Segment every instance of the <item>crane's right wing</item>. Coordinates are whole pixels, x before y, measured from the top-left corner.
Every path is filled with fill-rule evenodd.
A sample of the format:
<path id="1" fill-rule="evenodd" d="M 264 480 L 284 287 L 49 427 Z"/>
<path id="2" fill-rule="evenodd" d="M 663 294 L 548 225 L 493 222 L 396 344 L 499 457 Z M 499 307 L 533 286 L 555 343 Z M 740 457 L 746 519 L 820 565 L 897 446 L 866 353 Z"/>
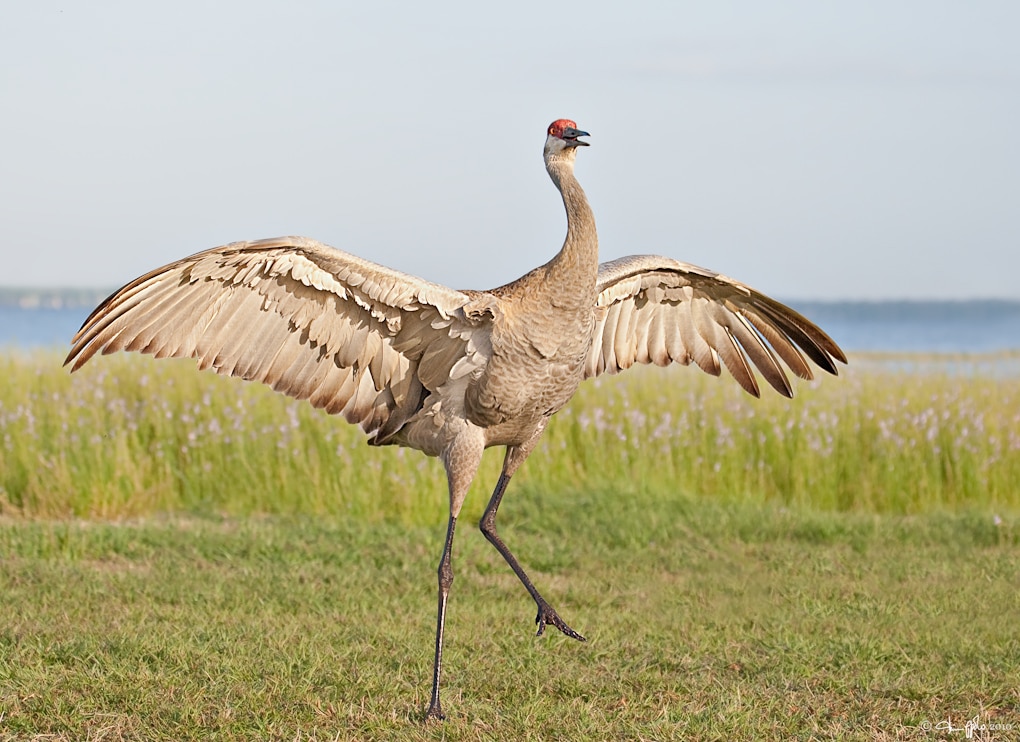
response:
<path id="1" fill-rule="evenodd" d="M 468 295 L 385 267 L 306 238 L 288 237 L 220 246 L 180 260 L 135 279 L 109 297 L 90 315 L 76 335 L 66 362 L 74 372 L 98 352 L 136 351 L 160 357 L 197 358 L 200 368 L 261 383 L 356 423 L 379 442 L 395 432 L 417 409 L 427 391 L 433 391 L 451 377 L 469 373 L 487 351 L 488 329 L 481 318 L 464 315 Z"/>
<path id="2" fill-rule="evenodd" d="M 745 390 L 756 397 L 760 394 L 752 363 L 775 390 L 790 397 L 793 391 L 779 358 L 800 378 L 812 379 L 812 370 L 801 351 L 828 373 L 837 374 L 836 361 L 847 363 L 844 353 L 827 334 L 793 309 L 725 275 L 664 257 L 639 254 L 600 264 L 597 282 L 596 325 L 592 345 L 586 360 L 585 378 L 617 372 L 638 363 L 653 363 L 664 366 L 674 362 L 686 365 L 693 362 L 705 372 L 718 376 L 724 365 Z"/>

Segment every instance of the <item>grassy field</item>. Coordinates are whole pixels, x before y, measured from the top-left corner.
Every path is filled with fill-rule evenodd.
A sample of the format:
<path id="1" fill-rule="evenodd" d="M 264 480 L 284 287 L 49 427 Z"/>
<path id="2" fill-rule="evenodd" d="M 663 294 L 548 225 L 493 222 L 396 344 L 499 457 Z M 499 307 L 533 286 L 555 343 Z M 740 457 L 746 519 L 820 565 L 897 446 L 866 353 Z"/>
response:
<path id="1" fill-rule="evenodd" d="M 985 739 L 1020 739 L 1020 590 L 1020 379 L 995 372 L 1013 358 L 982 368 L 902 370 L 902 361 L 857 358 L 844 377 L 799 386 L 797 400 L 750 400 L 729 385 L 685 371 L 634 373 L 586 386 L 518 476 L 500 512 L 503 534 L 557 610 L 590 641 L 533 637 L 534 605 L 496 552 L 471 527 L 462 528 L 455 549 L 443 725 L 421 726 L 430 681 L 436 564 L 441 550 L 446 498 L 440 466 L 412 452 L 365 447 L 356 429 L 257 387 L 195 372 L 186 364 L 114 356 L 69 377 L 50 354 L 0 359 L 0 596 L 0 739 L 203 739 L 961 739 L 968 719 L 986 725 Z M 500 464 L 491 454 L 465 511 L 465 526 L 480 513 Z"/>
<path id="2" fill-rule="evenodd" d="M 548 491 L 609 489 L 624 499 L 639 493 L 675 493 L 718 501 L 765 503 L 818 510 L 902 514 L 965 509 L 1020 512 L 1020 374 L 997 375 L 981 369 L 923 370 L 908 375 L 874 359 L 861 358 L 840 377 L 799 385 L 793 401 L 772 394 L 754 401 L 731 382 L 684 369 L 642 368 L 584 385 L 571 405 L 558 415 L 514 483 Z M 163 512 L 317 514 L 428 525 L 445 524 L 446 489 L 441 464 L 410 450 L 368 448 L 359 429 L 259 386 L 195 371 L 191 361 L 171 362 L 124 355 L 100 359 L 72 377 L 54 354 L 0 357 L 0 514 L 55 518 L 123 518 Z M 489 451 L 464 515 L 478 517 L 498 474 L 502 453 Z M 998 367 L 1015 365 L 1016 356 L 999 358 Z"/>
<path id="3" fill-rule="evenodd" d="M 458 544 L 449 628 L 444 725 L 421 726 L 429 691 L 436 563 L 442 535 L 434 529 L 288 518 L 152 520 L 131 524 L 24 522 L 0 524 L 0 590 L 0 739 L 116 740 L 615 739 L 961 739 L 933 733 L 929 725 L 974 719 L 1013 729 L 988 738 L 1020 737 L 1017 525 L 974 516 L 871 517 L 797 514 L 669 500 L 652 516 L 582 506 L 588 498 L 573 494 L 542 506 L 537 490 L 526 488 L 506 504 L 506 535 L 563 616 L 590 639 L 583 645 L 557 634 L 534 639 L 534 604 L 479 533 L 465 529 Z"/>

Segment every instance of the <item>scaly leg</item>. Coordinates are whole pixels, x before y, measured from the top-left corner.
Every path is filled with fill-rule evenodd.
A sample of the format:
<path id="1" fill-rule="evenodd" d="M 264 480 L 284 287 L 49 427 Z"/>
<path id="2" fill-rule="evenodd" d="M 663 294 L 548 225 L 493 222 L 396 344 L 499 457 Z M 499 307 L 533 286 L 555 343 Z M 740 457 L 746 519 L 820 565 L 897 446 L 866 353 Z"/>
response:
<path id="1" fill-rule="evenodd" d="M 536 621 L 538 625 L 537 635 L 542 635 L 547 624 L 556 627 L 567 636 L 582 641 L 587 640 L 567 625 L 559 616 L 538 591 L 516 558 L 497 533 L 495 519 L 502 497 L 513 473 L 527 455 L 528 451 L 510 448 L 507 453 L 502 472 L 492 496 L 487 506 L 479 525 L 482 532 L 508 563 L 537 604 L 538 610 Z"/>
<path id="2" fill-rule="evenodd" d="M 426 720 L 432 718 L 442 721 L 445 717 L 441 708 L 439 692 L 442 661 L 443 638 L 445 626 L 445 620 L 448 597 L 453 580 L 453 574 L 451 564 L 451 555 L 456 523 L 456 516 L 450 516 L 444 550 L 438 569 L 438 580 L 439 584 L 437 624 L 435 642 L 435 654 L 433 680 L 430 705 L 425 715 Z"/>
<path id="3" fill-rule="evenodd" d="M 442 665 L 442 654 L 448 596 L 454 579 L 452 567 L 452 550 L 457 518 L 471 482 L 480 463 L 484 447 L 484 436 L 481 429 L 465 426 L 443 453 L 442 457 L 447 474 L 450 497 L 450 514 L 446 539 L 438 570 L 438 603 L 433 680 L 430 704 L 425 714 L 426 721 L 430 719 L 441 720 L 445 718 L 440 704 L 440 685 Z"/>

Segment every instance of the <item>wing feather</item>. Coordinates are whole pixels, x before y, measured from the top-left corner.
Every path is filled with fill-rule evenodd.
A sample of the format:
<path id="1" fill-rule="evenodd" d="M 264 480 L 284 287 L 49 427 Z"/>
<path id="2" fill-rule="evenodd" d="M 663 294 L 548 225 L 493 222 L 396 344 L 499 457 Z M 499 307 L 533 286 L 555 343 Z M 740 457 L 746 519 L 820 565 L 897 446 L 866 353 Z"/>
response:
<path id="1" fill-rule="evenodd" d="M 144 351 L 150 353 L 154 353 L 173 343 L 175 338 L 187 325 L 176 327 L 167 323 L 166 316 L 177 313 L 189 318 L 193 316 L 196 303 L 202 301 L 206 297 L 174 296 L 165 290 L 152 298 L 159 309 L 147 317 L 147 324 L 139 327 L 132 333 L 133 337 L 124 346 L 122 350 L 134 352 Z"/>
<path id="2" fill-rule="evenodd" d="M 837 374 L 836 362 L 846 363 L 845 354 L 827 334 L 796 311 L 726 276 L 699 267 L 658 256 L 632 256 L 600 265 L 597 287 L 597 318 L 593 340 L 584 368 L 587 378 L 624 369 L 636 362 L 663 365 L 674 362 L 686 365 L 692 361 L 705 372 L 718 376 L 724 366 L 744 390 L 757 397 L 760 393 L 755 368 L 778 393 L 792 397 L 792 388 L 782 363 L 800 378 L 811 379 L 813 371 L 805 356 L 828 373 Z"/>
<path id="3" fill-rule="evenodd" d="M 704 311 L 705 317 L 704 321 L 710 324 L 714 329 L 715 341 L 720 357 L 727 369 L 744 390 L 753 396 L 760 397 L 760 390 L 754 372 L 749 364 L 747 355 L 745 350 L 737 340 L 728 326 L 726 319 L 719 316 L 725 312 L 721 305 L 713 304 L 707 304 Z"/>
<path id="4" fill-rule="evenodd" d="M 610 356 L 613 352 L 613 347 L 612 343 L 606 343 L 605 346 L 599 348 L 597 353 L 591 354 L 594 358 L 595 363 L 598 373 L 606 372 L 611 373 L 616 373 L 615 356 Z M 607 337 L 611 337 L 615 334 L 617 321 L 619 312 L 619 308 L 614 306 L 610 306 L 602 312 L 602 319 L 600 324 L 602 333 Z"/>
<path id="5" fill-rule="evenodd" d="M 716 320 L 727 329 L 754 365 L 763 375 L 771 386 L 786 397 L 792 396 L 792 388 L 782 367 L 775 355 L 743 314 L 715 305 L 714 313 Z"/>
<path id="6" fill-rule="evenodd" d="M 237 298 L 230 302 L 232 311 L 224 312 L 227 316 L 215 335 L 203 334 L 203 338 L 208 338 L 210 345 L 208 353 L 202 359 L 209 358 L 212 367 L 219 373 L 226 375 L 233 375 L 242 354 L 248 351 L 252 343 L 259 340 L 260 330 L 257 323 L 251 320 L 261 312 L 261 299 L 258 295 L 249 293 L 240 293 Z M 168 316 L 165 321 L 173 321 Z"/>
<path id="7" fill-rule="evenodd" d="M 167 357 L 192 357 L 203 368 L 259 382 L 361 425 L 379 441 L 394 434 L 419 407 L 424 389 L 434 390 L 448 378 L 455 363 L 489 345 L 472 339 L 490 330 L 483 321 L 464 316 L 466 294 L 392 270 L 306 238 L 290 237 L 226 245 L 194 255 L 141 276 L 110 296 L 90 315 L 74 338 L 66 362 L 75 371 L 96 354 L 127 350 Z"/>
<path id="8" fill-rule="evenodd" d="M 605 370 L 600 347 L 597 353 L 594 343 L 591 350 L 586 357 L 584 367 L 584 374 L 585 378 L 591 378 L 600 374 Z M 603 307 L 601 308 L 597 307 L 595 313 L 595 322 L 593 330 L 593 338 L 599 338 L 603 336 L 608 310 Z"/>
<path id="9" fill-rule="evenodd" d="M 616 363 L 618 368 L 623 369 L 629 368 L 634 364 L 637 354 L 637 345 L 624 339 L 633 337 L 634 331 L 634 324 L 636 316 L 636 305 L 633 301 L 619 304 L 620 308 L 616 331 L 614 346 L 616 350 Z"/>
<path id="10" fill-rule="evenodd" d="M 689 287 L 684 287 L 682 294 L 683 298 L 679 305 L 684 309 L 676 313 L 680 332 L 680 338 L 686 350 L 676 349 L 676 355 L 682 355 L 686 352 L 702 370 L 714 376 L 719 376 L 721 371 L 718 355 L 713 347 L 699 331 L 695 312 L 698 305 L 695 301 L 693 293 Z"/>
<path id="11" fill-rule="evenodd" d="M 665 311 L 659 303 L 652 303 L 647 310 L 651 313 L 647 324 L 648 332 L 647 340 L 648 354 L 648 362 L 653 363 L 658 366 L 667 366 L 671 360 L 666 347 L 666 336 L 664 326 L 664 317 Z"/>

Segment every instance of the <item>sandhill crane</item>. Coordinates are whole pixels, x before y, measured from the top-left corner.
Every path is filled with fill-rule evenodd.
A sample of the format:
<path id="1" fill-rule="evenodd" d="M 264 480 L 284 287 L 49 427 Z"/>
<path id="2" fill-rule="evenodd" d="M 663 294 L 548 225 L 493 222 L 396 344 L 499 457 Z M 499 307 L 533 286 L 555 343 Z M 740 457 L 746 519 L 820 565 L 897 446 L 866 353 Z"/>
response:
<path id="1" fill-rule="evenodd" d="M 561 250 L 546 264 L 501 287 L 487 291 L 457 291 L 398 272 L 307 238 L 291 237 L 235 243 L 200 252 L 139 277 L 108 297 L 78 330 L 66 362 L 74 372 L 98 352 L 136 351 L 162 357 L 192 357 L 204 369 L 259 382 L 361 426 L 373 445 L 393 444 L 414 448 L 443 460 L 449 487 L 449 521 L 438 571 L 438 607 L 431 700 L 425 717 L 441 719 L 440 684 L 446 606 L 453 578 L 451 555 L 458 514 L 486 447 L 507 448 L 501 473 L 479 528 L 511 567 L 537 604 L 538 636 L 550 624 L 571 638 L 585 641 L 550 607 L 496 531 L 496 513 L 510 479 L 534 448 L 551 417 L 569 402 L 582 380 L 641 364 L 693 364 L 716 376 L 724 366 L 748 393 L 760 395 L 752 363 L 775 390 L 789 398 L 793 391 L 780 359 L 800 378 L 813 378 L 804 354 L 826 372 L 837 374 L 836 361 L 847 362 L 843 352 L 825 333 L 797 312 L 724 275 L 660 256 L 632 256 L 599 265 L 595 219 L 573 171 L 577 149 L 587 145 L 573 120 L 560 119 L 549 125 L 543 154 L 548 173 L 563 197 L 568 230 Z"/>

